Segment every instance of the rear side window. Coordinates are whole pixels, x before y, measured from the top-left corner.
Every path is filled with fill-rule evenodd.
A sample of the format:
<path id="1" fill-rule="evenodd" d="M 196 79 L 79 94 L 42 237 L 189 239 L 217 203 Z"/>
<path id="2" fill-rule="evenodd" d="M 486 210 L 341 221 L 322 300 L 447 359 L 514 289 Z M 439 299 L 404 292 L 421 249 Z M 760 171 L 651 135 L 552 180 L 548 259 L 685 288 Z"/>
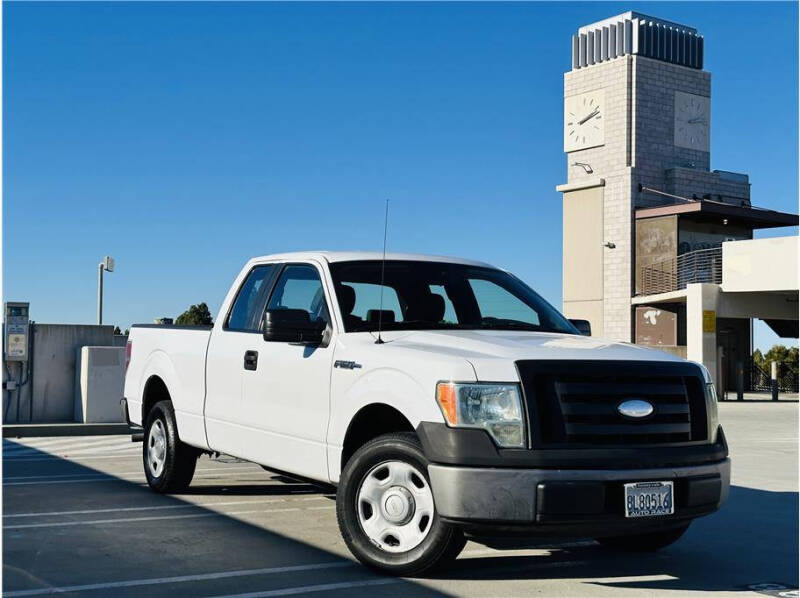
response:
<path id="1" fill-rule="evenodd" d="M 453 303 L 443 285 L 429 285 L 430 291 L 434 294 L 442 295 L 445 305 L 445 310 L 444 315 L 441 321 L 448 324 L 453 324 L 458 323 L 458 320 Z"/>
<path id="2" fill-rule="evenodd" d="M 229 316 L 226 328 L 231 330 L 255 332 L 260 331 L 260 321 L 267 298 L 269 287 L 275 272 L 276 265 L 270 264 L 253 268 L 238 292 Z"/>
<path id="3" fill-rule="evenodd" d="M 383 290 L 383 298 L 382 300 L 383 310 L 394 312 L 394 321 L 398 322 L 403 320 L 400 304 L 396 290 L 392 287 L 366 283 L 347 283 L 354 289 L 356 301 L 351 314 L 345 314 L 345 316 L 351 315 L 361 319 L 361 321 L 366 321 L 370 311 L 377 312 L 381 306 L 381 290 Z"/>

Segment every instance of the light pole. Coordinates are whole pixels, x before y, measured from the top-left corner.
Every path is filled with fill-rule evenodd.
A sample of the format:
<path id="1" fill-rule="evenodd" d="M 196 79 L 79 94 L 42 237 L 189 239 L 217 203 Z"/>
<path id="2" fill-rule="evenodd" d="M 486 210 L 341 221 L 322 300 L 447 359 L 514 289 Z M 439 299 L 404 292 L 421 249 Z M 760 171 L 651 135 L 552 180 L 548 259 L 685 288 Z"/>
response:
<path id="1" fill-rule="evenodd" d="M 114 270 L 115 263 L 113 258 L 109 256 L 105 256 L 102 261 L 98 265 L 98 300 L 97 317 L 98 325 L 102 325 L 103 295 L 103 272 L 106 271 L 113 272 Z"/>

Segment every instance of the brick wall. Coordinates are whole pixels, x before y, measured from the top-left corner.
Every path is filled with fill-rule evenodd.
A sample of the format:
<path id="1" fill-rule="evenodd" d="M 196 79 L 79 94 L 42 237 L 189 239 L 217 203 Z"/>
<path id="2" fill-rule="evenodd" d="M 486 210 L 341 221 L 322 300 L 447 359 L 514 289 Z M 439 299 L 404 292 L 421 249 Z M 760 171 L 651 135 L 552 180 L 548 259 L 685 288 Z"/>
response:
<path id="1" fill-rule="evenodd" d="M 636 170 L 636 176 L 642 184 L 660 189 L 665 188 L 665 171 L 678 167 L 704 172 L 708 172 L 710 165 L 710 153 L 674 146 L 674 132 L 675 90 L 707 97 L 711 96 L 711 75 L 707 72 L 671 64 L 648 58 L 637 56 L 633 58 L 633 158 L 632 165 Z"/>
<path id="2" fill-rule="evenodd" d="M 632 338 L 630 300 L 632 293 L 632 211 L 631 206 L 632 170 L 628 162 L 631 156 L 632 133 L 630 129 L 632 105 L 629 101 L 634 57 L 626 56 L 615 60 L 598 64 L 565 74 L 564 95 L 568 97 L 601 88 L 605 88 L 605 142 L 603 146 L 576 151 L 567 155 L 568 183 L 576 183 L 599 176 L 605 179 L 604 196 L 604 240 L 615 244 L 615 249 L 604 249 L 604 287 L 603 306 L 604 334 L 606 338 L 628 341 Z M 590 164 L 593 170 L 591 174 L 572 164 L 577 161 Z"/>
<path id="3" fill-rule="evenodd" d="M 749 205 L 750 201 L 750 182 L 731 180 L 726 180 L 720 172 L 706 172 L 685 168 L 672 168 L 665 171 L 665 186 L 667 192 L 690 199 L 694 196 L 701 199 L 708 193 L 713 201 L 720 201 L 740 206 L 744 202 Z"/>

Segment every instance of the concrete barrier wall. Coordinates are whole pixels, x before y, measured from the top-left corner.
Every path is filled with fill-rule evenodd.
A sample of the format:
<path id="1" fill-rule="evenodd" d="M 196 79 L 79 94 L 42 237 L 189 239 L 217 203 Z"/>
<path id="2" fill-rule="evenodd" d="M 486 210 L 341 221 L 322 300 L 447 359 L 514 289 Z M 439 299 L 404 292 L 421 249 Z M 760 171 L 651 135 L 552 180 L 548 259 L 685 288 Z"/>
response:
<path id="1" fill-rule="evenodd" d="M 74 411 L 74 421 L 86 423 L 111 423 L 124 421 L 120 407 L 120 401 L 123 395 L 124 379 L 125 347 L 98 347 L 84 346 L 77 350 Z"/>
<path id="2" fill-rule="evenodd" d="M 47 324 L 32 324 L 32 379 L 18 391 L 4 392 L 4 423 L 19 423 L 70 422 L 74 420 L 76 365 L 76 353 L 81 346 L 114 346 L 114 326 Z M 12 376 L 19 381 L 17 370 L 12 369 Z"/>

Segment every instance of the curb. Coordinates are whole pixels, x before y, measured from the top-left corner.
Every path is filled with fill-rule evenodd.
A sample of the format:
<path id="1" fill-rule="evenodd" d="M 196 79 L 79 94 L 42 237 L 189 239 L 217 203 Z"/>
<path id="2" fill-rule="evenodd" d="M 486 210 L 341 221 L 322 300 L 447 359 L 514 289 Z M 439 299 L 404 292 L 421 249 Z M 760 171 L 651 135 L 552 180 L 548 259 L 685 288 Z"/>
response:
<path id="1" fill-rule="evenodd" d="M 2 438 L 46 437 L 65 436 L 123 435 L 142 431 L 137 427 L 133 428 L 124 423 L 54 423 L 32 424 L 15 424 L 2 426 Z"/>

